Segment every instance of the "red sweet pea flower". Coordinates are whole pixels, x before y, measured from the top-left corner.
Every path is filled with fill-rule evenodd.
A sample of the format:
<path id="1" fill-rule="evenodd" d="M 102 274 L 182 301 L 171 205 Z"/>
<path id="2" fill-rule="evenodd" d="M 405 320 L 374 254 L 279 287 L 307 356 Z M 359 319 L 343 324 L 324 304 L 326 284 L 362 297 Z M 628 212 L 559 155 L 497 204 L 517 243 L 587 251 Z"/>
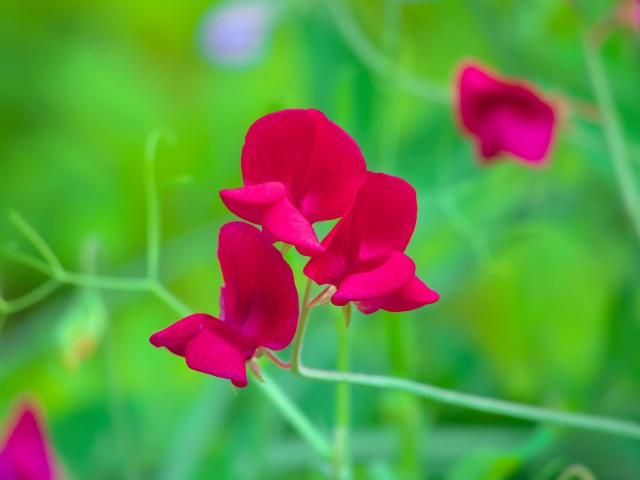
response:
<path id="1" fill-rule="evenodd" d="M 0 480 L 52 480 L 58 478 L 54 463 L 53 455 L 50 446 L 34 408 L 28 404 L 23 404 L 16 415 L 13 425 L 9 428 L 7 437 L 0 449 Z"/>
<path id="2" fill-rule="evenodd" d="M 223 202 L 233 213 L 252 223 L 262 225 L 264 231 L 274 239 L 296 246 L 304 253 L 323 252 L 322 248 L 312 227 L 315 222 L 340 218 L 351 202 L 363 180 L 366 168 L 365 161 L 355 141 L 345 132 L 322 113 L 316 110 L 291 109 L 271 113 L 257 120 L 250 128 L 245 139 L 241 163 L 245 187 L 220 191 Z"/>
<path id="3" fill-rule="evenodd" d="M 395 312 L 411 310 L 438 300 L 439 296 L 415 276 L 415 264 L 404 252 L 415 228 L 417 217 L 417 203 L 415 189 L 402 179 L 385 174 L 367 172 L 366 178 L 350 208 L 322 242 L 325 252 L 311 259 L 304 268 L 304 273 L 317 283 L 334 285 L 337 289 L 330 300 L 336 305 L 344 305 L 352 300 L 362 313 L 372 313 L 380 309 Z"/>
<path id="4" fill-rule="evenodd" d="M 537 94 L 532 88 L 521 82 L 510 82 L 502 80 L 482 67 L 466 65 L 462 67 L 458 81 L 458 109 L 461 127 L 475 137 L 479 154 L 484 161 L 488 161 L 504 153 L 510 154 L 530 164 L 541 164 L 546 161 L 550 148 L 556 122 L 556 116 L 551 105 Z"/>
<path id="5" fill-rule="evenodd" d="M 298 315 L 298 298 L 291 269 L 277 249 L 266 241 L 258 229 L 242 222 L 232 222 L 223 226 L 219 235 L 218 255 L 225 284 L 221 289 L 220 306 L 220 320 L 208 314 L 199 313 L 188 316 L 165 329 L 152 335 L 150 341 L 155 347 L 165 347 L 175 354 L 184 357 L 189 368 L 222 378 L 230 379 L 235 386 L 244 388 L 247 384 L 245 362 L 253 357 L 259 347 L 277 350 L 285 349 L 292 340 L 296 331 Z"/>

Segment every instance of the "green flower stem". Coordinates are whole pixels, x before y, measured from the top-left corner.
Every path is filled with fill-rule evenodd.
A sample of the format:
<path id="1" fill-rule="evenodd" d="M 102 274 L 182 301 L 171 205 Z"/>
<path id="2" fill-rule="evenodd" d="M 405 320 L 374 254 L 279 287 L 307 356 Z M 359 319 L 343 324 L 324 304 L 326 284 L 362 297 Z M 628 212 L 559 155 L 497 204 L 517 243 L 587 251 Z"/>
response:
<path id="1" fill-rule="evenodd" d="M 144 291 L 150 289 L 151 282 L 147 279 L 120 278 L 116 277 L 102 276 L 63 271 L 54 275 L 54 278 L 62 283 L 70 284 L 79 286 L 106 289 L 138 291 Z"/>
<path id="2" fill-rule="evenodd" d="M 145 168 L 144 179 L 146 196 L 147 210 L 147 278 L 157 281 L 159 273 L 160 245 L 160 206 L 155 175 L 155 161 L 158 144 L 160 140 L 164 137 L 169 143 L 173 143 L 173 136 L 164 132 L 163 130 L 159 129 L 149 134 L 145 147 Z"/>
<path id="3" fill-rule="evenodd" d="M 580 464 L 571 465 L 561 472 L 561 473 L 557 478 L 557 480 L 596 480 L 596 476 L 586 467 Z"/>
<path id="4" fill-rule="evenodd" d="M 9 212 L 9 219 L 16 227 L 36 248 L 41 254 L 54 272 L 64 270 L 60 262 L 49 246 L 39 234 L 35 230 L 21 215 L 14 211 Z"/>
<path id="5" fill-rule="evenodd" d="M 185 303 L 163 285 L 159 282 L 152 282 L 149 290 L 153 293 L 168 306 L 181 315 L 185 317 L 193 313 L 193 310 L 188 307 Z"/>
<path id="6" fill-rule="evenodd" d="M 320 457 L 327 460 L 331 459 L 332 453 L 332 449 L 330 444 L 327 440 L 313 425 L 296 404 L 291 401 L 270 377 L 266 375 L 262 371 L 262 376 L 266 383 L 258 382 L 252 382 L 260 391 L 289 423 L 292 427 L 313 449 Z"/>
<path id="7" fill-rule="evenodd" d="M 53 273 L 49 265 L 41 260 L 23 252 L 13 250 L 9 249 L 4 249 L 2 253 L 4 257 L 26 266 L 33 268 L 35 270 L 48 276 L 52 276 Z"/>
<path id="8" fill-rule="evenodd" d="M 411 393 L 432 400 L 465 408 L 537 422 L 569 427 L 618 435 L 640 440 L 640 423 L 592 415 L 557 411 L 550 409 L 463 393 L 399 378 L 353 373 L 334 372 L 307 368 L 300 365 L 299 372 L 300 376 L 321 381 L 336 382 L 341 382 L 377 388 L 396 390 Z"/>
<path id="9" fill-rule="evenodd" d="M 613 95 L 597 47 L 585 32 L 583 36 L 583 45 L 587 69 L 597 103 L 601 111 L 603 130 L 605 138 L 610 154 L 623 203 L 632 222 L 636 234 L 640 240 L 640 195 L 633 174 L 621 124 L 616 111 Z"/>
<path id="10" fill-rule="evenodd" d="M 334 446 L 333 449 L 333 479 L 340 480 L 351 477 L 350 470 L 350 457 L 349 436 L 350 414 L 350 385 L 347 383 L 341 383 L 336 386 L 335 413 Z M 338 340 L 337 369 L 341 372 L 348 372 L 350 368 L 350 362 L 349 341 L 347 331 L 347 326 L 350 321 L 351 313 L 351 303 L 342 307 L 344 319 L 338 318 L 337 323 Z"/>
<path id="11" fill-rule="evenodd" d="M 389 70 L 389 64 L 392 60 L 379 53 L 375 47 L 362 31 L 343 0 L 324 0 L 337 28 L 345 43 L 367 68 L 380 75 L 385 75 Z M 416 96 L 438 105 L 449 105 L 451 96 L 448 88 L 430 82 L 416 75 L 399 69 L 396 73 L 395 81 L 398 87 Z"/>
<path id="12" fill-rule="evenodd" d="M 0 312 L 7 314 L 13 313 L 24 309 L 40 301 L 45 298 L 60 286 L 60 282 L 54 279 L 49 279 L 49 280 L 28 293 L 27 293 L 22 296 L 12 300 L 8 300 L 0 299 Z"/>
<path id="13" fill-rule="evenodd" d="M 295 336 L 292 343 L 291 371 L 296 374 L 298 374 L 301 367 L 301 360 L 302 342 L 306 329 L 310 307 L 308 305 L 310 298 L 312 283 L 311 279 L 307 278 L 305 289 L 301 305 L 298 324 Z"/>

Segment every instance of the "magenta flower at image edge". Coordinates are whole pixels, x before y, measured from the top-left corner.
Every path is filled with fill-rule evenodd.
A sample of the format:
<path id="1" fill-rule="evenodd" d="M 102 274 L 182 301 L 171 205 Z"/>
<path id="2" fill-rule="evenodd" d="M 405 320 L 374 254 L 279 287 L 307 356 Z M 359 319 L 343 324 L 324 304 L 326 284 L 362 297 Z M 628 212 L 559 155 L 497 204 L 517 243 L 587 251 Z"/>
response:
<path id="1" fill-rule="evenodd" d="M 478 155 L 487 164 L 503 154 L 508 154 L 531 166 L 543 165 L 548 161 L 556 126 L 556 114 L 551 104 L 526 83 L 520 80 L 503 80 L 485 67 L 478 64 L 465 63 L 458 69 L 457 88 L 457 104 L 458 122 L 462 130 L 470 134 L 476 143 Z"/>
<path id="2" fill-rule="evenodd" d="M 310 256 L 323 251 L 312 226 L 314 222 L 337 219 L 343 215 L 364 180 L 366 164 L 357 144 L 348 134 L 318 110 L 289 109 L 275 112 L 262 117 L 252 124 L 247 133 L 242 153 L 241 164 L 244 187 L 220 191 L 220 196 L 230 211 L 245 220 L 262 226 L 263 231 L 274 241 L 281 241 L 295 246 L 302 254 Z"/>
<path id="3" fill-rule="evenodd" d="M 404 252 L 415 229 L 417 218 L 417 202 L 416 193 L 412 186 L 402 179 L 381 173 L 367 172 L 366 178 L 350 208 L 322 242 L 325 252 L 311 258 L 303 270 L 306 275 L 320 285 L 327 284 L 336 288 L 330 300 L 336 305 L 345 305 L 351 300 L 361 312 L 368 314 L 381 309 L 393 312 L 409 311 L 437 301 L 440 296 L 424 284 L 415 274 L 415 264 Z"/>
<path id="4" fill-rule="evenodd" d="M 155 347 L 165 347 L 175 354 L 185 357 L 188 367 L 194 370 L 230 380 L 236 387 L 245 387 L 247 383 L 245 362 L 260 353 L 258 349 L 280 350 L 286 348 L 292 341 L 296 331 L 299 311 L 298 297 L 291 269 L 278 250 L 265 240 L 259 230 L 253 226 L 240 222 L 231 222 L 222 227 L 219 234 L 218 255 L 224 280 L 220 298 L 220 320 L 206 313 L 197 313 L 184 318 L 165 329 L 152 335 L 150 341 Z"/>
<path id="5" fill-rule="evenodd" d="M 40 415 L 34 405 L 29 402 L 22 402 L 18 407 L 9 422 L 3 441 L 0 445 L 0 480 L 18 480 L 22 479 L 35 480 L 54 480 L 59 478 L 52 450 Z"/>

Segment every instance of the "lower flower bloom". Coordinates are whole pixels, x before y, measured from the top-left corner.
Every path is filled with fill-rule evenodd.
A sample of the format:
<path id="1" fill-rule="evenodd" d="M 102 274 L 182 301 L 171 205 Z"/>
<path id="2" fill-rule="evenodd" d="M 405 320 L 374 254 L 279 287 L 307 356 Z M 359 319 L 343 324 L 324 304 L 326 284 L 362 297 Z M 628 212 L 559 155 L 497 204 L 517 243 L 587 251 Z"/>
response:
<path id="1" fill-rule="evenodd" d="M 367 172 L 366 179 L 345 215 L 336 225 L 322 242 L 325 252 L 312 258 L 304 268 L 304 273 L 317 283 L 334 285 L 336 289 L 331 298 L 333 305 L 346 305 L 351 300 L 362 313 L 372 313 L 380 309 L 395 312 L 411 310 L 437 301 L 439 297 L 437 293 L 426 286 L 415 274 L 415 263 L 404 252 L 415 228 L 417 217 L 417 203 L 415 189 L 402 179 L 385 174 Z"/>
<path id="2" fill-rule="evenodd" d="M 15 418 L 14 423 L 9 429 L 6 439 L 0 448 L 0 480 L 55 480 L 58 476 L 52 451 L 44 430 L 33 405 L 26 403 L 20 406 Z"/>
<path id="3" fill-rule="evenodd" d="M 297 293 L 291 269 L 277 249 L 265 240 L 257 228 L 241 222 L 232 222 L 223 226 L 219 235 L 218 255 L 225 284 L 221 289 L 220 306 L 220 319 L 205 313 L 197 313 L 184 318 L 165 329 L 152 335 L 149 340 L 155 347 L 165 347 L 174 354 L 184 357 L 189 368 L 218 377 L 228 379 L 237 387 L 247 386 L 246 361 L 252 359 L 260 347 L 272 350 L 285 349 L 292 341 L 296 330 L 299 310 Z"/>

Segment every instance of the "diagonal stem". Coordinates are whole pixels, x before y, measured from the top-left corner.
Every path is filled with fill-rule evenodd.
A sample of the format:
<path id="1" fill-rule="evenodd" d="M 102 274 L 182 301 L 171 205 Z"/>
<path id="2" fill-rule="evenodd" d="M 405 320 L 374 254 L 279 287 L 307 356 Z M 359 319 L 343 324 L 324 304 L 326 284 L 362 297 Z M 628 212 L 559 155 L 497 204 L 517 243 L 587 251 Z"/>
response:
<path id="1" fill-rule="evenodd" d="M 640 194 L 638 190 L 630 163 L 629 156 L 620 121 L 616 111 L 613 95 L 597 48 L 587 34 L 583 34 L 583 46 L 588 73 L 597 102 L 601 110 L 602 118 L 602 125 L 606 141 L 624 205 L 632 222 L 636 234 L 640 240 Z"/>
<path id="2" fill-rule="evenodd" d="M 312 369 L 300 366 L 299 373 L 302 377 L 323 381 L 334 382 L 341 382 L 383 389 L 391 389 L 410 393 L 439 402 L 480 411 L 543 423 L 589 430 L 640 439 L 640 424 L 634 422 L 593 415 L 558 411 L 550 409 L 459 392 L 400 378 L 389 377 L 356 373 L 345 373 Z"/>
<path id="3" fill-rule="evenodd" d="M 336 386 L 335 413 L 335 422 L 333 456 L 334 476 L 334 480 L 340 480 L 351 477 L 350 467 L 349 442 L 350 406 L 350 385 L 347 383 L 341 383 Z M 338 342 L 337 367 L 340 372 L 348 372 L 350 367 L 349 350 L 349 341 L 347 331 L 347 324 L 349 323 L 351 315 L 351 303 L 342 307 L 344 319 L 337 319 Z"/>

